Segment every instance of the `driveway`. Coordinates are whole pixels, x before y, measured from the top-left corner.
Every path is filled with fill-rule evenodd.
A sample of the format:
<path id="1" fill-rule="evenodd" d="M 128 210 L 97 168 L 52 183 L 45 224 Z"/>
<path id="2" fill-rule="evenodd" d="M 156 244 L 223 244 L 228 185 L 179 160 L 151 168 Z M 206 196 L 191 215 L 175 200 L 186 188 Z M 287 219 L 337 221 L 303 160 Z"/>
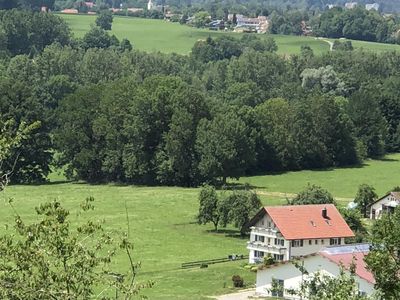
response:
<path id="1" fill-rule="evenodd" d="M 250 298 L 248 297 L 254 296 L 255 292 L 255 289 L 250 289 L 239 292 L 217 296 L 214 297 L 214 299 L 221 300 L 247 300 Z"/>

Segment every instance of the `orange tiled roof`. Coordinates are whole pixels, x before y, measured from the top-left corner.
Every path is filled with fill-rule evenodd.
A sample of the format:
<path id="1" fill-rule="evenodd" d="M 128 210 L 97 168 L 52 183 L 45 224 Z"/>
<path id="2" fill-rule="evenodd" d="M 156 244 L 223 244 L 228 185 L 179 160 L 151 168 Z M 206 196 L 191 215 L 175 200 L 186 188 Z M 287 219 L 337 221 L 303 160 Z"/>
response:
<path id="1" fill-rule="evenodd" d="M 300 239 L 335 238 L 333 237 L 353 237 L 354 234 L 336 208 L 333 204 L 324 204 L 320 205 L 302 205 L 284 206 L 264 207 L 264 211 L 263 215 L 267 212 L 285 239 L 289 240 Z M 327 211 L 327 218 L 323 217 L 322 211 L 325 207 Z M 257 214 L 256 218 L 260 219 L 260 214 Z"/>

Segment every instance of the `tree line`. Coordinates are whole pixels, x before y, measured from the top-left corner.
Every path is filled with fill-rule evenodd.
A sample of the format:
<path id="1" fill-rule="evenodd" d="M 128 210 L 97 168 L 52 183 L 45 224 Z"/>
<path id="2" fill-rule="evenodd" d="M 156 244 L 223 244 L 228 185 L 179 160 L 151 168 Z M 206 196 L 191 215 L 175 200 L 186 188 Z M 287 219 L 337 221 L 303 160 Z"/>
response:
<path id="1" fill-rule="evenodd" d="M 398 19 L 394 16 L 388 17 L 384 17 L 374 10 L 369 11 L 361 7 L 357 7 L 353 9 L 345 9 L 341 7 L 335 7 L 326 11 L 314 20 L 312 20 L 314 33 L 320 36 L 331 38 L 344 38 L 377 42 L 388 43 L 400 43 L 400 38 L 398 31 L 400 28 Z"/>
<path id="2" fill-rule="evenodd" d="M 55 15 L 11 10 L 1 13 L 0 28 L 15 28 L 19 30 L 5 30 L 8 42 L 0 63 L 0 114 L 4 120 L 13 119 L 16 124 L 40 121 L 41 125 L 20 150 L 14 178 L 16 182 L 44 181 L 52 165 L 65 166 L 68 177 L 93 182 L 118 181 L 132 183 L 195 186 L 205 182 L 224 183 L 228 178 L 263 172 L 351 165 L 359 163 L 367 157 L 379 157 L 388 152 L 400 150 L 400 99 L 398 93 L 400 78 L 398 63 L 400 55 L 394 52 L 379 54 L 362 51 L 345 52 L 341 50 L 316 56 L 309 47 L 303 46 L 299 54 L 284 58 L 276 53 L 277 47 L 273 40 L 247 35 L 240 39 L 223 36 L 196 42 L 190 55 L 147 53 L 134 50 L 128 40 L 121 41 L 96 25 L 81 39 L 73 39 L 66 24 Z M 40 37 L 40 21 L 35 29 L 25 25 L 31 18 L 50 20 L 42 25 L 57 24 L 61 34 Z"/>

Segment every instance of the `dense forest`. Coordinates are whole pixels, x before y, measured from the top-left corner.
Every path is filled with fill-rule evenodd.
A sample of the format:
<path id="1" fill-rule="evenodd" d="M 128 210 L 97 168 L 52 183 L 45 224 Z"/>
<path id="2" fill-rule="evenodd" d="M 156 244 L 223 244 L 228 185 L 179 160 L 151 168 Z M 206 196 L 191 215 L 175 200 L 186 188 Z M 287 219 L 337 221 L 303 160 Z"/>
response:
<path id="1" fill-rule="evenodd" d="M 273 39 L 260 38 L 255 35 L 245 35 L 239 39 L 224 36 L 197 41 L 190 55 L 147 53 L 134 50 L 128 40 L 121 41 L 95 25 L 81 40 L 73 38 L 68 27 L 62 19 L 51 14 L 9 10 L 0 13 L 0 115 L 3 120 L 15 120 L 15 130 L 21 122 L 32 123 L 39 120 L 41 125 L 7 163 L 11 167 L 18 156 L 13 178 L 17 182 L 44 181 L 52 165 L 64 166 L 68 177 L 93 182 L 117 181 L 133 183 L 193 186 L 206 182 L 224 181 L 228 178 L 263 172 L 352 165 L 360 163 L 367 157 L 379 157 L 387 152 L 400 150 L 400 54 L 393 52 L 379 54 L 363 51 L 333 51 L 317 57 L 309 47 L 302 47 L 301 54 L 284 57 L 276 54 L 277 47 Z"/>

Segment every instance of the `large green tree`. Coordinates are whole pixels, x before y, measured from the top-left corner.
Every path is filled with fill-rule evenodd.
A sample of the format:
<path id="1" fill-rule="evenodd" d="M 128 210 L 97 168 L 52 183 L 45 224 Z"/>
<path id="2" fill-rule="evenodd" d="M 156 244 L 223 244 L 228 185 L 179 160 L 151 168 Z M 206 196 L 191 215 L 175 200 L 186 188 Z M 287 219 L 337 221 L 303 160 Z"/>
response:
<path id="1" fill-rule="evenodd" d="M 238 114 L 231 110 L 227 112 L 219 113 L 211 120 L 204 119 L 200 121 L 197 134 L 196 149 L 200 158 L 199 165 L 200 172 L 207 180 L 214 180 L 218 177 L 224 185 L 228 177 L 237 178 L 243 175 L 247 169 L 254 163 L 255 153 L 255 142 L 251 135 L 251 130 Z"/>
<path id="2" fill-rule="evenodd" d="M 298 194 L 293 199 L 288 201 L 290 205 L 296 205 L 317 204 L 330 204 L 335 203 L 333 196 L 326 190 L 319 186 L 315 185 L 308 184 L 306 188 Z"/>
<path id="3" fill-rule="evenodd" d="M 101 10 L 95 21 L 96 25 L 105 30 L 111 30 L 112 26 L 113 18 L 112 12 L 111 11 L 107 9 L 108 10 Z"/>
<path id="4" fill-rule="evenodd" d="M 220 200 L 214 187 L 210 186 L 204 186 L 201 190 L 199 196 L 199 207 L 198 220 L 199 224 L 206 224 L 212 222 L 214 226 L 215 231 L 217 231 L 218 227 L 221 217 L 219 209 L 220 204 Z"/>

